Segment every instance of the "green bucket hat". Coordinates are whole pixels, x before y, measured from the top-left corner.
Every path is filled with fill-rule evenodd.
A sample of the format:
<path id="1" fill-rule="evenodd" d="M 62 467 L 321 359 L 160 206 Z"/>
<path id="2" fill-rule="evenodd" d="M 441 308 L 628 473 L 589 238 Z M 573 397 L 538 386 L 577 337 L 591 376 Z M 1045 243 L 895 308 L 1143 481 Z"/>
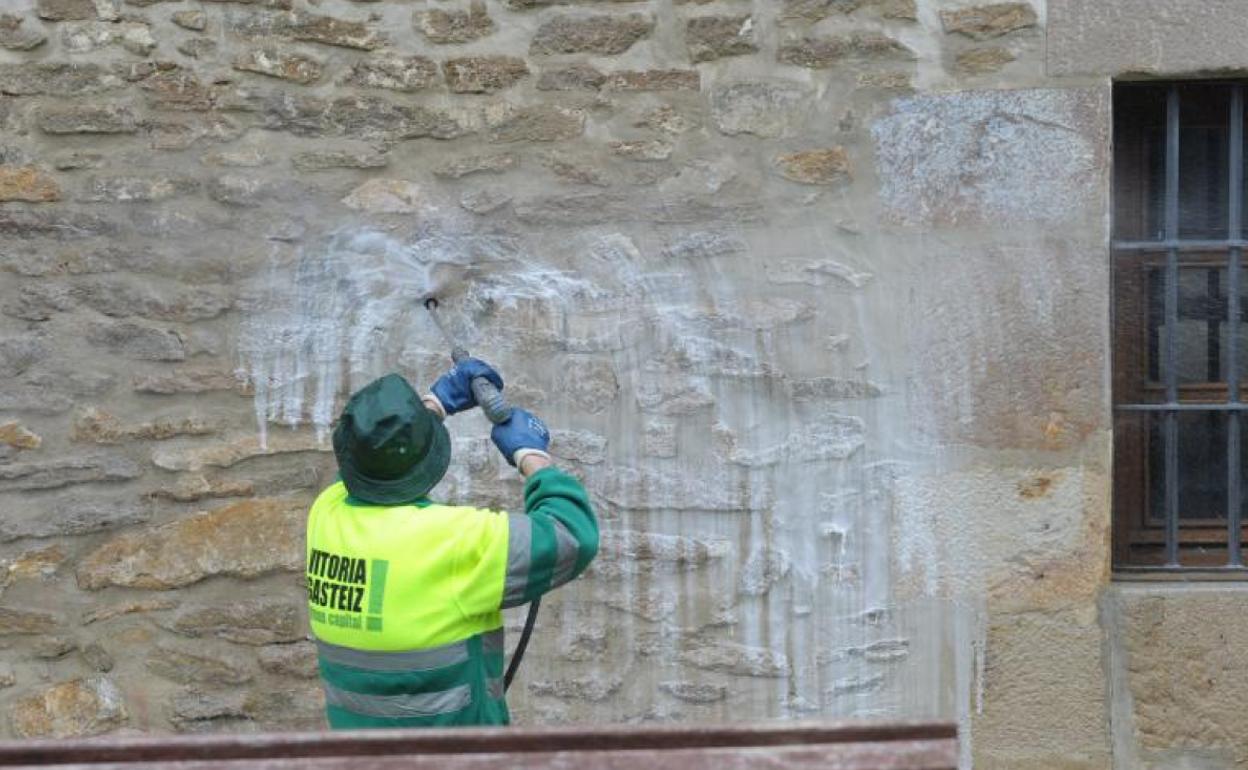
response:
<path id="1" fill-rule="evenodd" d="M 333 445 L 341 476 L 349 493 L 367 502 L 386 505 L 409 503 L 425 495 L 445 474 L 450 462 L 450 437 L 441 420 L 424 406 L 419 396 L 407 381 L 399 374 L 389 374 L 371 382 L 352 396 L 345 407 L 333 434 Z"/>

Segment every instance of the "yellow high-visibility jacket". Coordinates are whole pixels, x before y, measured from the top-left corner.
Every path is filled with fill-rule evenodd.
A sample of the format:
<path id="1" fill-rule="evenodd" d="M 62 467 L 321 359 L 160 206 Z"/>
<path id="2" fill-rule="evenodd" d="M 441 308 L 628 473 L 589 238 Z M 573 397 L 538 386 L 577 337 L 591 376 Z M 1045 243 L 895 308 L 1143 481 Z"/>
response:
<path id="1" fill-rule="evenodd" d="M 344 728 L 506 724 L 510 720 L 503 694 L 503 635 L 501 609 L 524 604 L 575 578 L 588 566 L 598 549 L 598 526 L 586 492 L 575 478 L 551 466 L 529 476 L 524 489 L 524 515 L 432 503 L 423 499 L 406 505 L 378 506 L 351 498 L 340 481 L 322 492 L 308 513 L 306 574 L 311 627 L 316 638 L 330 726 Z"/>

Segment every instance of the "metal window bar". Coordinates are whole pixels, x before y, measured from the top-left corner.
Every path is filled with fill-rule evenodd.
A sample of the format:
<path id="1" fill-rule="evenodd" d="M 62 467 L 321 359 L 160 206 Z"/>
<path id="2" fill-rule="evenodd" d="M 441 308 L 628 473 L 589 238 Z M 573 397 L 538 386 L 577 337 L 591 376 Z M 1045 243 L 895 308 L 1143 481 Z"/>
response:
<path id="1" fill-rule="evenodd" d="M 1224 569 L 1244 570 L 1241 547 L 1242 501 L 1240 413 L 1248 410 L 1240 398 L 1239 347 L 1241 264 L 1243 249 L 1248 243 L 1242 231 L 1243 176 L 1244 86 L 1238 83 L 1231 86 L 1228 134 L 1228 227 L 1225 240 L 1181 239 L 1179 232 L 1179 184 L 1180 104 L 1178 84 L 1171 84 L 1167 90 L 1163 238 L 1153 241 L 1113 240 L 1114 250 L 1166 254 L 1164 306 L 1165 334 L 1162 343 L 1166 404 L 1116 404 L 1116 410 L 1161 413 L 1163 421 L 1165 504 L 1165 571 L 1183 570 L 1179 555 L 1178 440 L 1178 415 L 1182 412 L 1224 411 L 1227 421 L 1227 563 Z M 1226 315 L 1228 328 L 1225 362 L 1228 398 L 1226 403 L 1179 403 L 1178 394 L 1177 350 L 1179 253 L 1225 250 L 1228 254 Z"/>
<path id="2" fill-rule="evenodd" d="M 1178 412 L 1174 410 L 1164 412 L 1163 432 L 1165 501 L 1165 563 L 1167 567 L 1179 567 L 1178 528 Z M 1177 83 L 1168 88 L 1166 110 L 1166 133 L 1164 234 L 1167 240 L 1174 241 L 1179 239 L 1178 216 L 1179 159 L 1180 144 L 1179 93 Z M 1178 250 L 1170 247 L 1166 253 L 1166 277 L 1164 307 L 1166 332 L 1164 336 L 1165 381 L 1166 401 L 1171 404 L 1178 403 L 1177 341 L 1179 289 Z"/>
<path id="3" fill-rule="evenodd" d="M 1241 422 L 1239 411 L 1227 411 L 1227 487 L 1228 567 L 1241 567 L 1241 503 L 1240 434 Z M 1229 185 L 1228 196 L 1228 239 L 1239 239 L 1241 234 L 1242 187 L 1243 181 L 1243 86 L 1235 85 L 1231 90 L 1228 142 Z M 1233 245 L 1229 247 L 1227 291 L 1227 354 L 1225 363 L 1227 374 L 1228 403 L 1234 405 L 1240 404 L 1239 377 L 1240 274 L 1241 246 Z"/>

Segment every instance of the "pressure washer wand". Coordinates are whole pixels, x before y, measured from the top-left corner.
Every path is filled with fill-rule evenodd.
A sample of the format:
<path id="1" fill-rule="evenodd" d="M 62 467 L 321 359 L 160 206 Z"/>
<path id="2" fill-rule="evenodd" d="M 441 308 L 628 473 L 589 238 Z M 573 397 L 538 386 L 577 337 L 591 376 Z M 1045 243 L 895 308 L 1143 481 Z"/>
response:
<path id="1" fill-rule="evenodd" d="M 488 380 L 483 377 L 472 378 L 471 387 L 476 401 L 491 422 L 497 424 L 508 421 L 512 413 L 512 407 L 504 400 L 500 391 Z M 525 653 L 534 628 L 540 607 L 540 598 L 535 598 L 530 603 L 523 629 L 504 676 L 504 691 L 509 689 Z M 438 300 L 434 297 L 427 297 L 423 303 L 440 332 L 451 346 L 451 357 L 456 364 L 469 357 L 467 350 L 460 345 L 448 331 L 437 312 Z"/>
<path id="2" fill-rule="evenodd" d="M 477 403 L 490 421 L 495 424 L 506 422 L 511 416 L 512 408 L 505 400 L 497 387 L 484 377 L 476 377 L 471 380 L 471 387 Z M 468 351 L 457 342 L 444 325 L 437 311 L 439 303 L 435 297 L 427 297 L 423 303 L 440 332 L 451 346 L 451 356 L 453 361 L 458 364 L 469 357 Z"/>

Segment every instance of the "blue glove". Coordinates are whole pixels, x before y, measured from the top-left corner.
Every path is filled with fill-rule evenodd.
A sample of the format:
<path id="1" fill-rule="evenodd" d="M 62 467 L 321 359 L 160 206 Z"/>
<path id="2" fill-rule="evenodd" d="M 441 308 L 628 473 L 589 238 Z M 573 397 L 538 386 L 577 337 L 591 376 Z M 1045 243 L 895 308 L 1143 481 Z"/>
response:
<path id="1" fill-rule="evenodd" d="M 545 424 L 536 416 L 524 409 L 513 408 L 512 414 L 507 421 L 494 426 L 491 432 L 491 438 L 500 452 L 511 466 L 516 466 L 520 456 L 530 453 L 536 453 L 549 457 L 547 451 L 549 444 L 549 432 Z"/>
<path id="2" fill-rule="evenodd" d="M 478 406 L 477 402 L 471 388 L 471 380 L 477 377 L 484 377 L 499 389 L 503 390 L 503 381 L 500 375 L 488 364 L 476 358 L 466 358 L 454 366 L 434 383 L 431 390 L 440 403 L 448 416 Z"/>

